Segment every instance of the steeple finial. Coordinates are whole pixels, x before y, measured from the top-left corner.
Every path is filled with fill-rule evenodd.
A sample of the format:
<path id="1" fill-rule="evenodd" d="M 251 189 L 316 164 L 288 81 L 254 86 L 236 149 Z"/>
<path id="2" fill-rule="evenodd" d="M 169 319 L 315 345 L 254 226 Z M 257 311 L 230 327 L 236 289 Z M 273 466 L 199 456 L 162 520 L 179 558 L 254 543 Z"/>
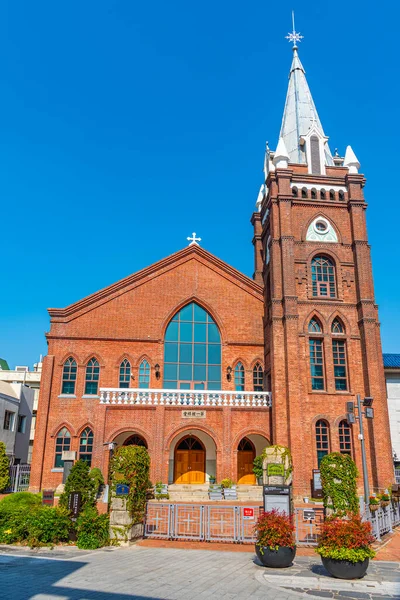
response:
<path id="1" fill-rule="evenodd" d="M 294 11 L 292 11 L 292 32 L 285 36 L 290 42 L 293 42 L 293 49 L 297 49 L 297 42 L 299 42 L 305 37 L 299 34 L 301 33 L 295 31 L 295 24 Z"/>

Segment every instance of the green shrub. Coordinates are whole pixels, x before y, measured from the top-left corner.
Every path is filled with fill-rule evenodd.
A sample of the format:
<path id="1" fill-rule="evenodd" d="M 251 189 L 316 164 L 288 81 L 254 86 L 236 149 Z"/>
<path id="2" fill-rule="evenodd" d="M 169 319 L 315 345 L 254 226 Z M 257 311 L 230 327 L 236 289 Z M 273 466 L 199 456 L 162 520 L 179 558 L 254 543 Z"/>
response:
<path id="1" fill-rule="evenodd" d="M 31 547 L 53 544 L 68 540 L 71 527 L 71 521 L 67 510 L 59 507 L 54 507 L 42 506 L 41 508 L 31 513 L 28 519 L 28 532 L 27 541 Z"/>
<path id="2" fill-rule="evenodd" d="M 0 493 L 7 489 L 10 483 L 9 472 L 9 460 L 6 454 L 6 446 L 4 442 L 0 442 Z"/>
<path id="3" fill-rule="evenodd" d="M 262 478 L 263 476 L 263 467 L 264 455 L 262 454 L 263 455 L 256 456 L 253 462 L 253 472 L 257 479 Z"/>
<path id="4" fill-rule="evenodd" d="M 76 521 L 77 541 L 77 546 L 82 549 L 94 549 L 102 547 L 109 543 L 109 518 L 107 514 L 98 515 L 97 508 L 87 505 L 80 514 Z"/>
<path id="5" fill-rule="evenodd" d="M 1 509 L 5 509 L 10 510 L 22 508 L 29 509 L 34 506 L 39 506 L 42 504 L 41 495 L 27 492 L 18 492 L 16 493 L 10 494 L 5 497 L 0 501 L 0 505 Z"/>
<path id="6" fill-rule="evenodd" d="M 60 495 L 59 506 L 68 509 L 68 502 L 70 493 L 75 492 L 81 492 L 81 508 L 84 508 L 88 504 L 94 506 L 96 499 L 97 491 L 95 478 L 90 477 L 90 469 L 88 463 L 82 460 L 77 460 L 73 466 L 69 474 L 65 483 L 64 492 Z"/>
<path id="7" fill-rule="evenodd" d="M 96 467 L 95 467 L 91 469 L 89 474 L 91 479 L 94 481 L 95 487 L 95 492 L 97 496 L 100 486 L 104 484 L 104 478 L 102 473 L 100 469 Z"/>
<path id="8" fill-rule="evenodd" d="M 322 458 L 320 468 L 324 502 L 324 507 L 331 510 L 333 515 L 338 516 L 343 516 L 348 512 L 359 513 L 359 502 L 357 494 L 357 481 L 358 473 L 356 465 L 349 455 L 338 453 L 330 453 Z"/>
<path id="9" fill-rule="evenodd" d="M 115 494 L 117 484 L 125 484 L 131 486 L 127 498 L 127 508 L 132 518 L 133 523 L 142 522 L 144 517 L 147 491 L 150 483 L 149 479 L 150 459 L 148 452 L 146 448 L 132 445 L 128 446 L 118 447 L 112 457 L 110 463 L 111 491 Z"/>
<path id="10" fill-rule="evenodd" d="M 17 506 L 10 505 L 0 506 L 0 542 L 9 544 L 18 542 L 22 543 L 26 542 L 33 546 L 53 544 L 63 541 L 68 540 L 68 532 L 71 527 L 71 523 L 68 513 L 65 509 L 42 506 L 37 504 L 32 504 L 28 507 L 21 504 Z"/>
<path id="11" fill-rule="evenodd" d="M 234 486 L 235 484 L 233 480 L 229 478 L 224 478 L 226 479 L 221 480 L 221 484 L 223 488 L 232 488 L 233 484 Z"/>

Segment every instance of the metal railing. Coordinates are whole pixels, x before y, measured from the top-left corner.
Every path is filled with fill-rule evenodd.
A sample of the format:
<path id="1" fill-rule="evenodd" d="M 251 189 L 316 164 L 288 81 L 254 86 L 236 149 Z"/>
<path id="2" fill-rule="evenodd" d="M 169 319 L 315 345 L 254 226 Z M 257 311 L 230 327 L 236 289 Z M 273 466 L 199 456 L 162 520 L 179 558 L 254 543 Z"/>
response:
<path id="1" fill-rule="evenodd" d="M 148 503 L 144 528 L 144 537 L 151 538 L 156 538 L 239 543 L 255 543 L 254 526 L 260 513 L 263 509 L 257 506 L 220 506 L 193 504 Z M 295 508 L 294 517 L 295 526 L 296 544 L 300 546 L 317 546 L 320 526 L 324 519 L 324 508 L 311 509 Z"/>
<path id="2" fill-rule="evenodd" d="M 242 543 L 255 543 L 254 527 L 260 511 L 260 507 L 228 506 L 219 506 L 195 504 L 186 504 L 148 503 L 146 511 L 146 516 L 144 528 L 144 537 L 151 538 L 180 539 L 199 541 L 231 542 Z"/>
<path id="3" fill-rule="evenodd" d="M 272 399 L 271 392 L 265 392 L 245 391 L 241 392 L 229 391 L 199 390 L 180 390 L 158 389 L 124 388 L 100 388 L 100 403 L 110 405 L 157 405 L 180 406 L 185 407 L 190 406 L 201 407 L 226 406 L 238 408 L 270 408 L 272 405 Z"/>
<path id="4" fill-rule="evenodd" d="M 380 541 L 382 535 L 393 532 L 393 528 L 400 525 L 400 502 L 392 502 L 386 507 L 380 507 L 375 511 L 371 511 L 367 506 L 366 513 L 366 518 L 371 522 L 372 528 L 372 533 L 377 540 Z"/>
<path id="5" fill-rule="evenodd" d="M 10 483 L 8 487 L 5 491 L 9 493 L 13 493 L 23 491 L 27 491 L 29 487 L 30 474 L 31 470 L 31 466 L 27 464 L 18 464 L 10 467 L 9 472 L 10 479 Z"/>

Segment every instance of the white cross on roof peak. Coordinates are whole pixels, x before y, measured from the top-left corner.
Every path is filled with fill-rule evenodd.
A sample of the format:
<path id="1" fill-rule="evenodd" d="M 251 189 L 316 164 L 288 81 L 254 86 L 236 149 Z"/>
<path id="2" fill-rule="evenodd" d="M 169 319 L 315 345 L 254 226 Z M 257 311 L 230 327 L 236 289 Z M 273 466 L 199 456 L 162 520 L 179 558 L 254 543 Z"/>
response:
<path id="1" fill-rule="evenodd" d="M 200 245 L 197 243 L 201 241 L 201 238 L 198 237 L 197 239 L 196 234 L 194 231 L 192 234 L 192 237 L 187 237 L 187 239 L 190 243 L 189 242 L 189 246 L 194 245 Z"/>

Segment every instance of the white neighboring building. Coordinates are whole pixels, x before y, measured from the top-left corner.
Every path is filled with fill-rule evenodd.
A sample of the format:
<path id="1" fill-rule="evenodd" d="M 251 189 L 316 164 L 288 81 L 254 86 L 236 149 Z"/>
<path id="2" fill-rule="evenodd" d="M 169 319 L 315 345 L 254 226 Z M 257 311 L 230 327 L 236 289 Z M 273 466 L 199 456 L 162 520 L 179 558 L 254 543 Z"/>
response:
<path id="1" fill-rule="evenodd" d="M 36 422 L 36 417 L 39 398 L 39 394 L 42 370 L 42 362 L 35 363 L 31 372 L 28 366 L 16 366 L 14 370 L 10 370 L 7 363 L 4 359 L 0 359 L 0 382 L 14 383 L 18 383 L 28 387 L 34 391 L 33 408 L 30 428 L 29 443 L 29 449 L 27 461 L 30 465 L 31 460 L 33 445 Z"/>
<path id="2" fill-rule="evenodd" d="M 396 466 L 400 466 L 400 354 L 383 354 L 387 392 L 389 416 L 393 453 Z"/>
<path id="3" fill-rule="evenodd" d="M 27 463 L 28 459 L 30 443 L 30 433 L 34 400 L 34 390 L 20 383 L 7 383 L 0 380 L 0 441 L 4 442 L 6 446 L 6 451 L 11 463 Z"/>

